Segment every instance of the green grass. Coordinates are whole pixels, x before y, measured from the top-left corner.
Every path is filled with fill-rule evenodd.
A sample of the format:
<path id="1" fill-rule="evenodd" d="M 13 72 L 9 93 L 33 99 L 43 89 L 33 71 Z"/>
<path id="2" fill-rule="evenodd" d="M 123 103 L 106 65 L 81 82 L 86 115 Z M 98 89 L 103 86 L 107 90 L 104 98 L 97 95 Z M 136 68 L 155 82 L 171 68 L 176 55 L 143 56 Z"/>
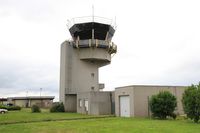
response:
<path id="1" fill-rule="evenodd" d="M 57 121 L 40 122 L 30 123 L 9 124 L 7 125 L 0 125 L 0 133 L 199 133 L 200 131 L 200 124 L 196 124 L 191 121 L 187 120 L 153 120 L 146 118 L 127 118 L 111 117 L 113 118 L 90 119 L 71 120 Z M 8 121 L 8 119 L 1 119 L 1 118 L 6 117 L 4 116 L 10 117 L 14 115 L 17 120 L 23 119 L 18 117 L 21 116 L 25 115 L 27 119 L 31 120 L 34 119 L 41 119 L 52 118 L 56 119 L 60 118 L 87 117 L 89 116 L 79 114 L 71 113 L 50 113 L 46 112 L 39 114 L 34 114 L 27 110 L 22 110 L 24 111 L 16 112 L 12 112 L 8 114 L 4 115 L 0 115 L 0 121 L 2 122 L 4 121 Z"/>
<path id="2" fill-rule="evenodd" d="M 45 109 L 42 109 L 42 113 L 31 113 L 31 109 L 30 108 L 26 109 L 28 108 L 24 108 L 20 111 L 8 111 L 10 112 L 3 115 L 0 115 L 0 124 L 8 123 L 23 122 L 36 121 L 40 121 L 57 120 L 62 119 L 75 118 L 92 117 L 92 116 L 85 115 L 81 114 L 73 113 L 50 113 L 49 110 Z"/>

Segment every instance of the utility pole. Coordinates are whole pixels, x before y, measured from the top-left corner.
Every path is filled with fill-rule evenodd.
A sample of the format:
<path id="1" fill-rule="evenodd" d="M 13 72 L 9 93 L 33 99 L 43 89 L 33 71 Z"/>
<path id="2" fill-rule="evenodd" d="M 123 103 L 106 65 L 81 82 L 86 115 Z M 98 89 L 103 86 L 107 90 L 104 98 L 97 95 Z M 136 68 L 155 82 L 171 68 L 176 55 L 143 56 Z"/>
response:
<path id="1" fill-rule="evenodd" d="M 42 98 L 41 98 L 42 88 L 40 88 L 40 100 L 41 100 L 40 107 L 42 107 Z"/>
<path id="2" fill-rule="evenodd" d="M 40 96 L 41 98 L 42 89 L 41 87 L 40 90 Z"/>
<path id="3" fill-rule="evenodd" d="M 26 97 L 28 97 L 28 88 L 26 92 Z"/>
<path id="4" fill-rule="evenodd" d="M 27 99 L 26 103 L 26 107 L 30 106 L 29 105 L 28 92 L 28 88 L 26 91 L 26 97 Z"/>

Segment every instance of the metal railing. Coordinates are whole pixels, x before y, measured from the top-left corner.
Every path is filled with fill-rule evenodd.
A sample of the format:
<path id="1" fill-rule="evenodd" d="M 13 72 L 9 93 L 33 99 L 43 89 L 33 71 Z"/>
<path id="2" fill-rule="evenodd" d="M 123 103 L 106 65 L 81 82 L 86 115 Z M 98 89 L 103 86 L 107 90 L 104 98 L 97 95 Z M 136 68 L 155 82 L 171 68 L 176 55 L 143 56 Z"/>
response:
<path id="1" fill-rule="evenodd" d="M 73 18 L 69 20 L 66 21 L 68 21 L 67 24 L 68 29 L 69 29 L 75 24 L 84 23 L 91 22 L 95 22 L 111 25 L 115 30 L 116 28 L 116 20 L 112 21 L 114 20 L 108 18 L 96 16 L 85 16 L 83 17 L 79 17 Z"/>
<path id="2" fill-rule="evenodd" d="M 107 49 L 110 54 L 116 53 L 117 51 L 117 45 L 112 42 L 107 41 L 105 40 L 91 39 L 85 40 L 81 40 L 77 39 L 74 43 L 73 46 L 76 48 L 89 48 L 93 47 L 94 49 L 94 47 L 99 48 Z"/>

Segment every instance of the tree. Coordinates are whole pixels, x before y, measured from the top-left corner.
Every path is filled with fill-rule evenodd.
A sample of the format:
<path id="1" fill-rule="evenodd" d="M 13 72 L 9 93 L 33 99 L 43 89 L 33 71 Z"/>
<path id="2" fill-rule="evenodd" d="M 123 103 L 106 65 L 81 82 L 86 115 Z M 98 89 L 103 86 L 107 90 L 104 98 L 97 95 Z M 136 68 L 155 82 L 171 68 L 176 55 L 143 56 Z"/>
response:
<path id="1" fill-rule="evenodd" d="M 41 111 L 39 106 L 35 105 L 34 105 L 31 107 L 32 113 L 40 113 Z"/>
<path id="2" fill-rule="evenodd" d="M 168 117 L 166 116 L 173 117 L 175 120 L 176 116 L 176 114 L 175 116 L 174 111 L 177 105 L 176 97 L 169 92 L 167 91 L 163 91 L 161 92 L 157 93 L 159 94 L 153 95 L 150 99 L 150 107 L 153 117 L 161 119 L 165 119 Z"/>
<path id="3" fill-rule="evenodd" d="M 198 122 L 200 118 L 200 81 L 198 85 L 193 85 L 193 84 L 187 88 L 183 94 L 183 98 L 182 101 L 184 110 L 187 115 L 187 117 L 191 119 L 196 123 L 198 123 Z"/>

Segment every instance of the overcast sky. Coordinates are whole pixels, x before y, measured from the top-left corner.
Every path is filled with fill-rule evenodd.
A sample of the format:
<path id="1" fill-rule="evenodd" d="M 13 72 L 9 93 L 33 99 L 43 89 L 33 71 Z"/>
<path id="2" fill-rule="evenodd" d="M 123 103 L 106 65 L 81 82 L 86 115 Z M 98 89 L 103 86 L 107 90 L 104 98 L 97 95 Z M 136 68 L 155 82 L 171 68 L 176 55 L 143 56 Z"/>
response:
<path id="1" fill-rule="evenodd" d="M 111 64 L 100 69 L 100 82 L 105 84 L 105 90 L 114 90 L 115 87 L 138 84 L 153 85 L 189 85 L 198 83 L 200 80 L 200 0 L 167 0 L 163 1 L 159 0 L 124 0 L 122 1 L 114 0 L 39 0 L 0 0 L 0 97 L 15 96 L 38 95 L 41 87 L 42 89 L 42 95 L 55 95 L 58 101 L 59 85 L 60 51 L 60 44 L 67 39 L 71 38 L 66 25 L 68 20 L 75 17 L 88 16 L 92 15 L 92 5 L 94 5 L 94 14 L 97 16 L 107 17 L 112 19 L 116 17 L 117 29 L 114 36 L 113 41 L 118 47 L 118 52 L 113 58 Z"/>

